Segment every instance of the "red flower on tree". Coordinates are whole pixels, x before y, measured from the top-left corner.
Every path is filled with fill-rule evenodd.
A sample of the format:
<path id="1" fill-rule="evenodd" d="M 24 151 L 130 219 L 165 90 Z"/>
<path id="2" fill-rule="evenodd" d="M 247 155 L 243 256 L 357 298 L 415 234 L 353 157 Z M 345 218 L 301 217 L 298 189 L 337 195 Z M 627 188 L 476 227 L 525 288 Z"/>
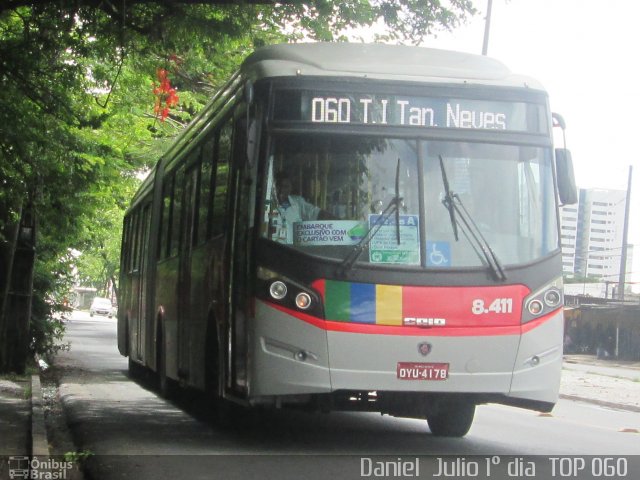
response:
<path id="1" fill-rule="evenodd" d="M 176 93 L 176 89 L 171 86 L 167 70 L 160 67 L 157 71 L 157 77 L 159 81 L 159 85 L 154 82 L 153 87 L 153 93 L 156 97 L 155 101 L 154 110 L 155 114 L 162 122 L 168 117 L 170 109 L 178 104 L 179 98 Z"/>

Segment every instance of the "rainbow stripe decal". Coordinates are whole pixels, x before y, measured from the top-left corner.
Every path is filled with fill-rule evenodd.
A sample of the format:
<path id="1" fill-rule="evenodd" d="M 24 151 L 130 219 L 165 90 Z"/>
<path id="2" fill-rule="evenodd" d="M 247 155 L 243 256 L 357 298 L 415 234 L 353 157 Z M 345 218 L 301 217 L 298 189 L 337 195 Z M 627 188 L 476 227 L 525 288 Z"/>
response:
<path id="1" fill-rule="evenodd" d="M 329 280 L 319 280 L 313 283 L 313 287 L 319 291 L 324 300 L 325 319 L 331 321 L 378 325 L 402 326 L 407 318 L 442 318 L 446 320 L 446 326 L 503 326 L 520 324 L 523 299 L 531 292 L 526 286 L 518 285 L 479 287 L 444 287 L 404 286 L 358 283 Z M 501 305 L 509 305 L 508 309 L 488 309 L 496 301 Z M 479 300 L 486 307 L 479 312 L 473 305 L 478 305 Z"/>
<path id="2" fill-rule="evenodd" d="M 327 319 L 338 321 L 387 325 L 402 325 L 402 286 L 395 286 L 355 283 L 336 281 L 325 281 L 325 314 Z"/>

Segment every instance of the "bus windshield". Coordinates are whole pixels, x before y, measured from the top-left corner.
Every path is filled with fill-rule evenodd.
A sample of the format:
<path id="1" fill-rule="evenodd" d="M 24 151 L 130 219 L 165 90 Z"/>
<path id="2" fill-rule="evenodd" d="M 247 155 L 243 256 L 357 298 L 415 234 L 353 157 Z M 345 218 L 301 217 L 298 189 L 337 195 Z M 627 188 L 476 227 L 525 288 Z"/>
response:
<path id="1" fill-rule="evenodd" d="M 308 254 L 343 260 L 353 253 L 368 233 L 366 247 L 355 261 L 400 267 L 459 268 L 487 266 L 487 259 L 464 220 L 468 219 L 503 265 L 524 264 L 540 258 L 559 248 L 550 150 L 546 148 L 499 144 L 337 135 L 333 134 L 311 135 L 292 134 L 275 136 L 267 167 L 262 234 L 266 238 L 301 250 Z M 455 215 L 447 198 L 454 199 L 463 215 Z M 388 209 L 395 201 L 400 208 Z"/>

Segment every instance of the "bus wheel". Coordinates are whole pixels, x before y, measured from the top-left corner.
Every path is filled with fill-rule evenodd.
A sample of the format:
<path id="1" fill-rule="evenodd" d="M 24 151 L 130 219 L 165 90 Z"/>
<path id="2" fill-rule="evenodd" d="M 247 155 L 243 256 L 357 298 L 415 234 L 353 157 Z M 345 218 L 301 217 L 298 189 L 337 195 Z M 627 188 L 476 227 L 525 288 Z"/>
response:
<path id="1" fill-rule="evenodd" d="M 129 377 L 133 379 L 137 379 L 141 377 L 142 375 L 143 367 L 137 362 L 136 362 L 129 357 L 128 360 L 128 367 Z"/>
<path id="2" fill-rule="evenodd" d="M 240 412 L 241 407 L 230 401 L 223 398 L 218 395 L 216 395 L 214 399 L 209 403 L 210 407 L 209 416 L 210 420 L 216 425 L 224 429 L 228 429 L 236 426 L 241 417 Z"/>
<path id="3" fill-rule="evenodd" d="M 206 378 L 206 382 L 205 393 L 207 401 L 207 415 L 213 423 L 222 428 L 229 428 L 234 426 L 239 416 L 240 407 L 232 402 L 222 397 L 219 387 L 218 348 L 217 342 L 212 330 L 209 331 L 206 352 L 206 368 L 205 372 Z"/>
<path id="4" fill-rule="evenodd" d="M 433 436 L 454 437 L 462 437 L 467 434 L 473 422 L 475 411 L 475 404 L 470 402 L 458 401 L 454 401 L 450 403 L 441 403 L 428 411 L 426 415 L 428 424 Z"/>
<path id="5" fill-rule="evenodd" d="M 177 390 L 177 386 L 175 382 L 167 376 L 166 369 L 166 353 L 164 350 L 164 344 L 161 338 L 159 342 L 158 355 L 158 384 L 160 393 L 163 398 L 168 399 L 175 397 Z"/>

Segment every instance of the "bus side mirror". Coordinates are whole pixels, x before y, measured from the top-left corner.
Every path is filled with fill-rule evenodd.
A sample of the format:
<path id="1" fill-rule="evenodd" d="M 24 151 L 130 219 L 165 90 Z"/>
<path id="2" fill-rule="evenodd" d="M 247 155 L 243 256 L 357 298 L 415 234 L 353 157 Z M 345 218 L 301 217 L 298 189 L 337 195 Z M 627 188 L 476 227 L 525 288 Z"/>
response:
<path id="1" fill-rule="evenodd" d="M 558 148 L 555 150 L 556 164 L 556 173 L 558 186 L 558 190 L 561 206 L 575 204 L 578 200 L 577 190 L 576 186 L 572 159 L 570 151 L 564 148 Z"/>

